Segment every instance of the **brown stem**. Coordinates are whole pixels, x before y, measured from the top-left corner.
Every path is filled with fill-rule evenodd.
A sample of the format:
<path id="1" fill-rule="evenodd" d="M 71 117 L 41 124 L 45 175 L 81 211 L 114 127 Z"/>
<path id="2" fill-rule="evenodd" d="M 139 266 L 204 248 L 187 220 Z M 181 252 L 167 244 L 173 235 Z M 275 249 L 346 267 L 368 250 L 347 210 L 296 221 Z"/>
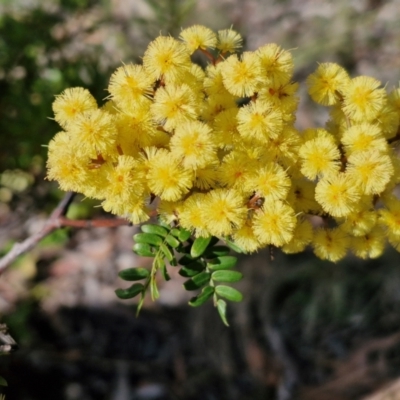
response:
<path id="1" fill-rule="evenodd" d="M 199 50 L 211 61 L 214 66 L 216 61 L 213 55 L 208 51 L 204 49 L 199 48 L 198 50 Z"/>
<path id="2" fill-rule="evenodd" d="M 132 224 L 127 220 L 122 218 L 108 219 L 81 220 L 73 220 L 63 217 L 59 217 L 59 221 L 62 227 L 88 228 L 97 228 L 101 227 L 110 228 L 122 226 L 128 226 Z"/>

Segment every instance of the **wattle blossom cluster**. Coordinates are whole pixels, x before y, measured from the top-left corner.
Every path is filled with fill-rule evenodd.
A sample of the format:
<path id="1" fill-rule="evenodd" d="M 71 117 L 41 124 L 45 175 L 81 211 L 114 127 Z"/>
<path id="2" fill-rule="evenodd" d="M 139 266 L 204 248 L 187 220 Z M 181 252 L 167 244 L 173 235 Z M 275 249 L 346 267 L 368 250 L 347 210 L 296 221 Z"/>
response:
<path id="1" fill-rule="evenodd" d="M 114 72 L 110 80 L 107 102 L 99 108 L 91 94 L 84 88 L 69 88 L 58 96 L 53 105 L 55 119 L 63 129 L 49 144 L 48 179 L 58 181 L 61 189 L 75 191 L 99 200 L 105 210 L 128 219 L 136 224 L 147 220 L 154 209 L 164 222 L 185 228 L 197 236 L 228 237 L 245 251 L 252 252 L 269 245 L 280 247 L 287 253 L 301 252 L 310 244 L 318 257 L 335 261 L 344 257 L 350 248 L 360 258 L 376 258 L 383 252 L 386 239 L 400 251 L 400 201 L 392 194 L 400 179 L 398 154 L 395 146 L 399 137 L 400 89 L 387 93 L 375 78 L 362 76 L 351 79 L 343 68 L 333 63 L 321 64 L 307 80 L 310 95 L 315 102 L 330 107 L 330 118 L 325 127 L 300 132 L 295 126 L 298 84 L 292 81 L 294 65 L 291 54 L 275 44 L 267 44 L 254 51 L 237 55 L 242 43 L 241 35 L 231 29 L 214 32 L 204 26 L 194 26 L 182 31 L 180 41 L 162 35 L 150 43 L 144 55 L 142 65 L 123 65 Z M 203 52 L 209 63 L 204 69 L 190 59 L 194 52 Z"/>

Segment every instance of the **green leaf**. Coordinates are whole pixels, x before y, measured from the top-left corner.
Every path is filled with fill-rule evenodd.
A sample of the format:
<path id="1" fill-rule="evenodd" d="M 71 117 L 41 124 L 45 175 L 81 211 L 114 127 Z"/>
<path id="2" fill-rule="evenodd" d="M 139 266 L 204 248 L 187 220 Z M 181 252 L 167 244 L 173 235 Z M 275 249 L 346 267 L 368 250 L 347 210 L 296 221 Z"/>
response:
<path id="1" fill-rule="evenodd" d="M 6 380 L 1 376 L 0 377 L 0 386 L 8 386 L 8 384 Z"/>
<path id="2" fill-rule="evenodd" d="M 160 269 L 161 269 L 164 280 L 169 281 L 171 279 L 169 275 L 167 270 L 166 265 L 163 259 L 159 258 L 157 260 L 157 268 Z"/>
<path id="3" fill-rule="evenodd" d="M 206 267 L 206 266 L 202 261 L 198 260 L 196 260 L 180 269 L 179 274 L 184 277 L 190 277 L 194 276 L 203 271 Z"/>
<path id="4" fill-rule="evenodd" d="M 211 259 L 217 257 L 229 255 L 230 251 L 229 247 L 221 245 L 217 245 L 217 246 L 210 247 L 205 251 L 203 255 L 205 258 L 209 258 Z"/>
<path id="5" fill-rule="evenodd" d="M 234 256 L 221 256 L 207 262 L 207 267 L 211 270 L 217 270 L 228 269 L 233 268 L 236 264 L 238 259 Z"/>
<path id="6" fill-rule="evenodd" d="M 227 308 L 227 304 L 224 300 L 220 299 L 217 302 L 217 308 L 220 316 L 223 322 L 226 326 L 229 326 L 226 315 Z"/>
<path id="7" fill-rule="evenodd" d="M 221 240 L 218 237 L 214 236 L 212 236 L 212 238 L 208 247 L 209 248 L 213 247 Z"/>
<path id="8" fill-rule="evenodd" d="M 192 257 L 188 254 L 185 254 L 184 256 L 180 258 L 179 263 L 181 265 L 186 265 L 190 264 L 194 261 L 196 260 L 196 259 Z"/>
<path id="9" fill-rule="evenodd" d="M 135 243 L 133 247 L 133 251 L 138 255 L 144 257 L 154 257 L 155 255 L 155 253 L 153 251 L 151 246 L 145 243 Z"/>
<path id="10" fill-rule="evenodd" d="M 186 241 L 190 238 L 191 234 L 191 232 L 182 228 L 180 228 L 180 232 L 178 236 L 178 238 L 181 242 L 185 242 Z"/>
<path id="11" fill-rule="evenodd" d="M 158 225 L 152 224 L 144 224 L 146 225 L 142 225 L 141 228 L 142 232 L 146 233 L 153 234 L 163 237 L 165 237 L 168 235 L 169 231 L 164 227 Z"/>
<path id="12" fill-rule="evenodd" d="M 188 269 L 184 267 L 182 267 L 179 272 L 179 274 L 183 277 L 189 278 L 194 276 L 201 272 L 201 271 L 190 269 Z"/>
<path id="13" fill-rule="evenodd" d="M 183 286 L 185 287 L 185 289 L 189 291 L 196 290 L 207 284 L 210 280 L 211 274 L 207 272 L 202 272 L 194 276 L 189 280 L 185 282 Z"/>
<path id="14" fill-rule="evenodd" d="M 163 243 L 160 245 L 160 249 L 170 263 L 177 264 L 175 257 L 172 251 L 170 250 L 168 246 Z"/>
<path id="15" fill-rule="evenodd" d="M 203 288 L 201 293 L 198 295 L 194 297 L 189 301 L 189 305 L 193 307 L 197 307 L 203 304 L 212 296 L 214 292 L 214 288 L 209 286 L 204 288 Z"/>
<path id="16" fill-rule="evenodd" d="M 180 241 L 173 236 L 171 235 L 167 235 L 165 239 L 165 240 L 172 248 L 176 248 L 181 244 Z"/>
<path id="17" fill-rule="evenodd" d="M 155 278 L 156 277 L 152 277 L 150 281 L 150 291 L 152 300 L 154 301 L 154 300 L 159 298 L 159 293 L 157 285 Z"/>
<path id="18" fill-rule="evenodd" d="M 169 262 L 170 265 L 175 267 L 178 266 L 178 263 L 175 257 Z"/>
<path id="19" fill-rule="evenodd" d="M 140 293 L 144 290 L 144 285 L 140 283 L 136 283 L 126 289 L 119 289 L 115 290 L 116 295 L 121 299 L 129 299 L 134 297 Z"/>
<path id="20" fill-rule="evenodd" d="M 143 306 L 146 293 L 144 290 L 141 294 L 141 296 L 139 302 L 137 306 L 136 317 L 138 317 L 142 307 Z"/>
<path id="21" fill-rule="evenodd" d="M 212 236 L 206 237 L 208 238 L 200 237 L 196 238 L 191 248 L 190 255 L 195 258 L 201 256 L 204 252 L 211 241 L 212 237 Z"/>
<path id="22" fill-rule="evenodd" d="M 143 268 L 130 268 L 121 271 L 118 273 L 119 277 L 127 281 L 134 281 L 143 279 L 147 278 L 150 274 L 150 273 L 147 269 Z"/>
<path id="23" fill-rule="evenodd" d="M 219 285 L 215 287 L 215 290 L 216 294 L 230 301 L 237 302 L 238 302 L 242 301 L 243 297 L 243 296 L 238 290 L 228 286 L 223 285 Z"/>
<path id="24" fill-rule="evenodd" d="M 161 237 L 155 234 L 145 233 L 138 233 L 133 236 L 134 241 L 137 243 L 143 243 L 156 246 L 160 246 L 161 245 L 163 241 Z"/>
<path id="25" fill-rule="evenodd" d="M 237 253 L 245 253 L 245 251 L 243 250 L 237 245 L 233 242 L 226 238 L 224 238 L 224 240 L 227 245 L 228 246 Z"/>
<path id="26" fill-rule="evenodd" d="M 167 223 L 160 219 L 158 219 L 158 225 L 159 225 L 166 228 L 168 231 L 169 232 L 171 228 L 170 224 Z"/>
<path id="27" fill-rule="evenodd" d="M 221 282 L 228 282 L 230 283 L 239 281 L 242 279 L 243 275 L 241 272 L 228 270 L 220 270 L 212 273 L 212 278 L 214 281 Z"/>
<path id="28" fill-rule="evenodd" d="M 173 228 L 170 230 L 170 234 L 171 234 L 177 238 L 179 238 L 179 236 L 181 231 L 177 228 Z"/>

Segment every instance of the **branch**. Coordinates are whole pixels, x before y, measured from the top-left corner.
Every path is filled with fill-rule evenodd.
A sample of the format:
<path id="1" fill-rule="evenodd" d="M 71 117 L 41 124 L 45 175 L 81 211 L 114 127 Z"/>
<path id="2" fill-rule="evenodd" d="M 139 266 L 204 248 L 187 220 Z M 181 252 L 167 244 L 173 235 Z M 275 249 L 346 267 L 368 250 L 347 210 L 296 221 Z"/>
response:
<path id="1" fill-rule="evenodd" d="M 120 218 L 112 219 L 84 220 L 71 220 L 65 217 L 69 207 L 76 193 L 68 192 L 53 211 L 44 226 L 43 229 L 29 237 L 20 243 L 15 243 L 9 252 L 5 256 L 0 259 L 0 275 L 15 261 L 17 257 L 27 252 L 36 246 L 42 239 L 50 234 L 54 231 L 60 228 L 65 227 L 87 228 L 94 227 L 116 227 L 126 225 L 130 225 L 129 221 Z"/>

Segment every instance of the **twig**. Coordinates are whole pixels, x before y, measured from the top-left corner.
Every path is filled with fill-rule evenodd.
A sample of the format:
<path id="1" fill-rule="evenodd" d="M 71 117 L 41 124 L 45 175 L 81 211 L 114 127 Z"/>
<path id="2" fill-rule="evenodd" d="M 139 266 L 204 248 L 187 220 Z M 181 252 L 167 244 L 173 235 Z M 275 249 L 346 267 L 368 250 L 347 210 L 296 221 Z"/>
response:
<path id="1" fill-rule="evenodd" d="M 50 234 L 54 231 L 60 228 L 69 226 L 79 228 L 102 227 L 116 227 L 126 225 L 130 225 L 129 221 L 120 218 L 110 219 L 86 220 L 72 220 L 65 217 L 69 207 L 76 193 L 68 192 L 51 214 L 43 228 L 43 229 L 29 237 L 20 243 L 16 243 L 6 255 L 0 259 L 0 276 L 11 263 L 15 261 L 17 257 L 27 252 L 36 246 L 42 239 Z"/>

